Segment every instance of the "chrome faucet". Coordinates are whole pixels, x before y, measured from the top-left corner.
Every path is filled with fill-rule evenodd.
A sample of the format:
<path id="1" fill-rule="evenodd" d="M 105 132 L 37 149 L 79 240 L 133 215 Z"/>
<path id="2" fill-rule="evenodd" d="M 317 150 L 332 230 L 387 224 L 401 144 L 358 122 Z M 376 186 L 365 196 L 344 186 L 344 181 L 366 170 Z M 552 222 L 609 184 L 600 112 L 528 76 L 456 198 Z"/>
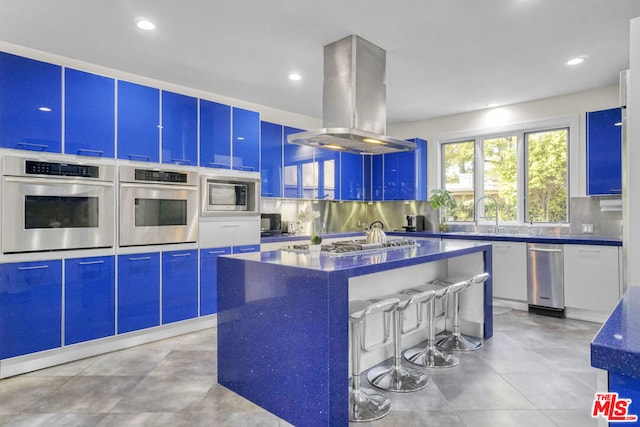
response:
<path id="1" fill-rule="evenodd" d="M 475 205 L 475 231 L 478 232 L 479 230 L 479 225 L 480 213 L 478 209 L 479 203 L 481 201 L 484 199 L 489 199 L 494 202 L 495 210 L 495 226 L 494 233 L 498 233 L 499 228 L 498 223 L 498 202 L 494 197 L 490 196 L 482 196 L 476 200 Z M 487 216 L 482 218 L 488 218 Z"/>

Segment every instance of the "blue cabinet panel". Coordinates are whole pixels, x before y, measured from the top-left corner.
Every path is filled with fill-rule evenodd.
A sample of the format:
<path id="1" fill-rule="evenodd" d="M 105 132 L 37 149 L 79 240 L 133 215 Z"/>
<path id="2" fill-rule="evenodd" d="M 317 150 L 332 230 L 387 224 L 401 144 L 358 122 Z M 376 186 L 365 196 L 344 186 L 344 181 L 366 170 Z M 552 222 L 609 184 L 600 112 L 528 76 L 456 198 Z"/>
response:
<path id="1" fill-rule="evenodd" d="M 261 165 L 260 169 L 261 175 L 261 195 L 264 197 L 282 197 L 283 150 L 283 126 L 273 123 L 265 122 L 261 122 Z"/>
<path id="2" fill-rule="evenodd" d="M 350 153 L 341 153 L 340 166 L 341 170 L 340 177 L 340 194 L 338 198 L 341 200 L 365 200 L 364 175 L 363 165 L 365 160 L 369 161 L 369 157 Z"/>
<path id="3" fill-rule="evenodd" d="M 364 196 L 364 200 L 369 201 L 373 201 L 373 183 L 372 162 L 372 158 L 376 156 L 363 156 L 363 174 Z"/>
<path id="4" fill-rule="evenodd" d="M 260 244 L 256 244 L 252 245 L 248 245 L 234 246 L 232 252 L 235 254 L 244 253 L 255 252 L 259 252 L 260 250 Z"/>
<path id="5" fill-rule="evenodd" d="M 106 256 L 65 260 L 65 345 L 72 344 L 95 339 L 115 335 L 115 265 L 113 256 Z"/>
<path id="6" fill-rule="evenodd" d="M 284 158 L 284 171 L 283 175 L 284 187 L 283 189 L 285 198 L 300 198 L 304 197 L 303 182 L 303 166 L 313 163 L 314 159 L 314 148 L 309 146 L 304 146 L 288 143 L 287 140 L 288 135 L 303 132 L 302 129 L 293 128 L 285 126 L 283 130 Z"/>
<path id="7" fill-rule="evenodd" d="M 605 110 L 586 113 L 587 175 L 587 195 L 621 194 L 622 189 L 622 143 L 621 120 L 621 107 Z"/>
<path id="8" fill-rule="evenodd" d="M 165 324 L 196 317 L 198 316 L 198 255 L 197 250 L 189 250 L 185 251 L 178 251 L 164 252 L 162 255 L 162 323 Z"/>
<path id="9" fill-rule="evenodd" d="M 160 325 L 160 258 L 159 253 L 145 253 L 141 254 L 118 255 L 118 289 L 117 300 L 118 314 L 117 319 L 118 323 L 118 333 L 123 333 Z"/>
<path id="10" fill-rule="evenodd" d="M 218 256 L 231 253 L 232 249 L 228 247 L 204 249 L 200 250 L 200 315 L 202 316 L 217 313 L 217 266 Z"/>
<path id="11" fill-rule="evenodd" d="M 384 155 L 384 200 L 411 200 L 415 199 L 416 189 L 416 157 L 414 151 L 393 153 Z"/>
<path id="12" fill-rule="evenodd" d="M 159 149 L 160 97 L 158 89 L 118 80 L 118 119 L 117 132 L 118 158 L 122 159 L 155 162 L 159 162 Z"/>
<path id="13" fill-rule="evenodd" d="M 197 140 L 198 136 L 197 99 L 195 98 L 171 92 L 162 91 L 162 163 L 197 166 Z"/>
<path id="14" fill-rule="evenodd" d="M 0 147 L 61 153 L 62 125 L 62 67 L 6 53 L 0 52 Z"/>
<path id="15" fill-rule="evenodd" d="M 42 261 L 6 264 L 0 264 L 0 359 L 8 358 L 54 348 L 61 347 L 62 300 L 62 261 Z"/>
<path id="16" fill-rule="evenodd" d="M 428 201 L 428 196 L 427 188 L 428 180 L 427 168 L 428 162 L 428 144 L 426 140 L 416 138 L 409 141 L 416 142 L 416 148 L 415 152 L 416 160 L 416 189 L 415 200 Z"/>
<path id="17" fill-rule="evenodd" d="M 200 100 L 200 166 L 216 168 L 230 169 L 231 165 L 231 107 L 226 105 L 204 100 Z"/>
<path id="18" fill-rule="evenodd" d="M 259 172 L 260 160 L 260 116 L 258 112 L 243 109 L 234 107 L 232 111 L 232 138 L 233 156 L 232 169 L 237 170 L 255 172 Z"/>
<path id="19" fill-rule="evenodd" d="M 314 161 L 316 165 L 314 169 L 318 175 L 312 179 L 317 183 L 316 198 L 327 200 L 335 200 L 340 199 L 340 151 L 325 149 L 314 149 Z"/>
<path id="20" fill-rule="evenodd" d="M 66 68 L 65 73 L 65 145 L 64 152 L 68 154 L 113 158 L 115 141 L 115 83 L 114 79 L 72 69 Z"/>
<path id="21" fill-rule="evenodd" d="M 383 174 L 384 168 L 384 155 L 373 155 L 371 162 L 371 185 L 372 189 L 371 200 L 376 201 L 383 201 L 383 188 L 384 178 Z"/>

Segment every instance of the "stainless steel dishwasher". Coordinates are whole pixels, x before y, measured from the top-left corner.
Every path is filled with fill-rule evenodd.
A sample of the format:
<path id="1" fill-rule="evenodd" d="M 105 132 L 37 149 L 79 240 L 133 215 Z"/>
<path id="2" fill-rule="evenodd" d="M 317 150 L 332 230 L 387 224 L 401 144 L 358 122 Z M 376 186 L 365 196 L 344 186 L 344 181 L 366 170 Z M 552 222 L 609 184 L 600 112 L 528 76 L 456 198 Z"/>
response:
<path id="1" fill-rule="evenodd" d="M 527 243 L 527 278 L 529 311 L 534 313 L 548 315 L 556 317 L 564 317 L 565 308 L 564 303 L 564 275 L 563 246 L 553 244 Z"/>

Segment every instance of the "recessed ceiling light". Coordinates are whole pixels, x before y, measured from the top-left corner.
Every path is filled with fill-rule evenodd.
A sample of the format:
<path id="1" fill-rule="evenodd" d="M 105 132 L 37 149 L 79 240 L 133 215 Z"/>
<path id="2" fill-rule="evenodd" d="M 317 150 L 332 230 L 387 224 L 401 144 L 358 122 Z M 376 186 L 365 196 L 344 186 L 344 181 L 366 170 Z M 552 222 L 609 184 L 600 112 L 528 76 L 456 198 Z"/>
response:
<path id="1" fill-rule="evenodd" d="M 138 20 L 137 23 L 138 28 L 145 30 L 151 30 L 155 29 L 155 25 L 150 21 L 144 18 L 142 18 Z"/>
<path id="2" fill-rule="evenodd" d="M 288 78 L 291 80 L 295 81 L 299 81 L 302 78 L 300 74 L 295 72 L 290 74 L 289 74 Z"/>
<path id="3" fill-rule="evenodd" d="M 585 58 L 583 57 L 575 57 L 577 58 L 573 58 L 566 62 L 566 64 L 571 66 L 580 64 L 584 62 Z"/>

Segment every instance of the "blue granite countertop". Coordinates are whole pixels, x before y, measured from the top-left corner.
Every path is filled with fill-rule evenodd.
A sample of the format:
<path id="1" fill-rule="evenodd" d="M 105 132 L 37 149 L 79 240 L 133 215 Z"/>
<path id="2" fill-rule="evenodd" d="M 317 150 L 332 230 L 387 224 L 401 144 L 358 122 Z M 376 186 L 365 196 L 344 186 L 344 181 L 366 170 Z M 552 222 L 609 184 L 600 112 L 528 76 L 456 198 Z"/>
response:
<path id="1" fill-rule="evenodd" d="M 391 269 L 416 264 L 434 261 L 486 250 L 490 245 L 478 243 L 447 241 L 438 242 L 418 240 L 416 246 L 408 247 L 399 247 L 378 251 L 343 255 L 320 253 L 319 258 L 313 258 L 307 253 L 302 253 L 285 250 L 258 252 L 236 255 L 223 255 L 241 259 L 285 266 L 313 269 L 328 272 L 344 270 L 365 269 L 372 266 L 384 267 L 380 269 Z"/>
<path id="2" fill-rule="evenodd" d="M 416 232 L 389 231 L 386 235 L 420 238 L 440 238 L 450 240 L 510 241 L 514 242 L 537 243 L 560 244 L 573 244 L 607 246 L 622 246 L 622 240 L 617 238 L 597 237 L 582 235 L 578 236 L 570 235 L 551 236 L 539 235 L 529 235 L 502 233 L 498 234 L 486 233 L 444 232 L 434 232 L 430 231 Z M 261 238 L 262 243 L 297 241 L 308 240 L 310 236 L 282 234 L 284 235 L 265 237 Z M 324 235 L 325 238 L 364 238 L 363 233 L 355 232 L 348 233 L 337 233 Z"/>
<path id="3" fill-rule="evenodd" d="M 530 235 L 502 233 L 497 234 L 489 233 L 446 232 L 432 232 L 426 231 L 424 232 L 389 232 L 388 235 L 407 236 L 412 236 L 426 238 L 439 238 L 455 240 L 508 241 L 517 242 L 538 243 L 561 244 L 601 245 L 612 246 L 621 246 L 623 242 L 619 239 L 588 236 L 584 236 L 562 235 L 558 236 Z"/>
<path id="4" fill-rule="evenodd" d="M 591 343 L 591 366 L 640 379 L 640 287 L 629 287 L 623 298 L 618 304 Z"/>

